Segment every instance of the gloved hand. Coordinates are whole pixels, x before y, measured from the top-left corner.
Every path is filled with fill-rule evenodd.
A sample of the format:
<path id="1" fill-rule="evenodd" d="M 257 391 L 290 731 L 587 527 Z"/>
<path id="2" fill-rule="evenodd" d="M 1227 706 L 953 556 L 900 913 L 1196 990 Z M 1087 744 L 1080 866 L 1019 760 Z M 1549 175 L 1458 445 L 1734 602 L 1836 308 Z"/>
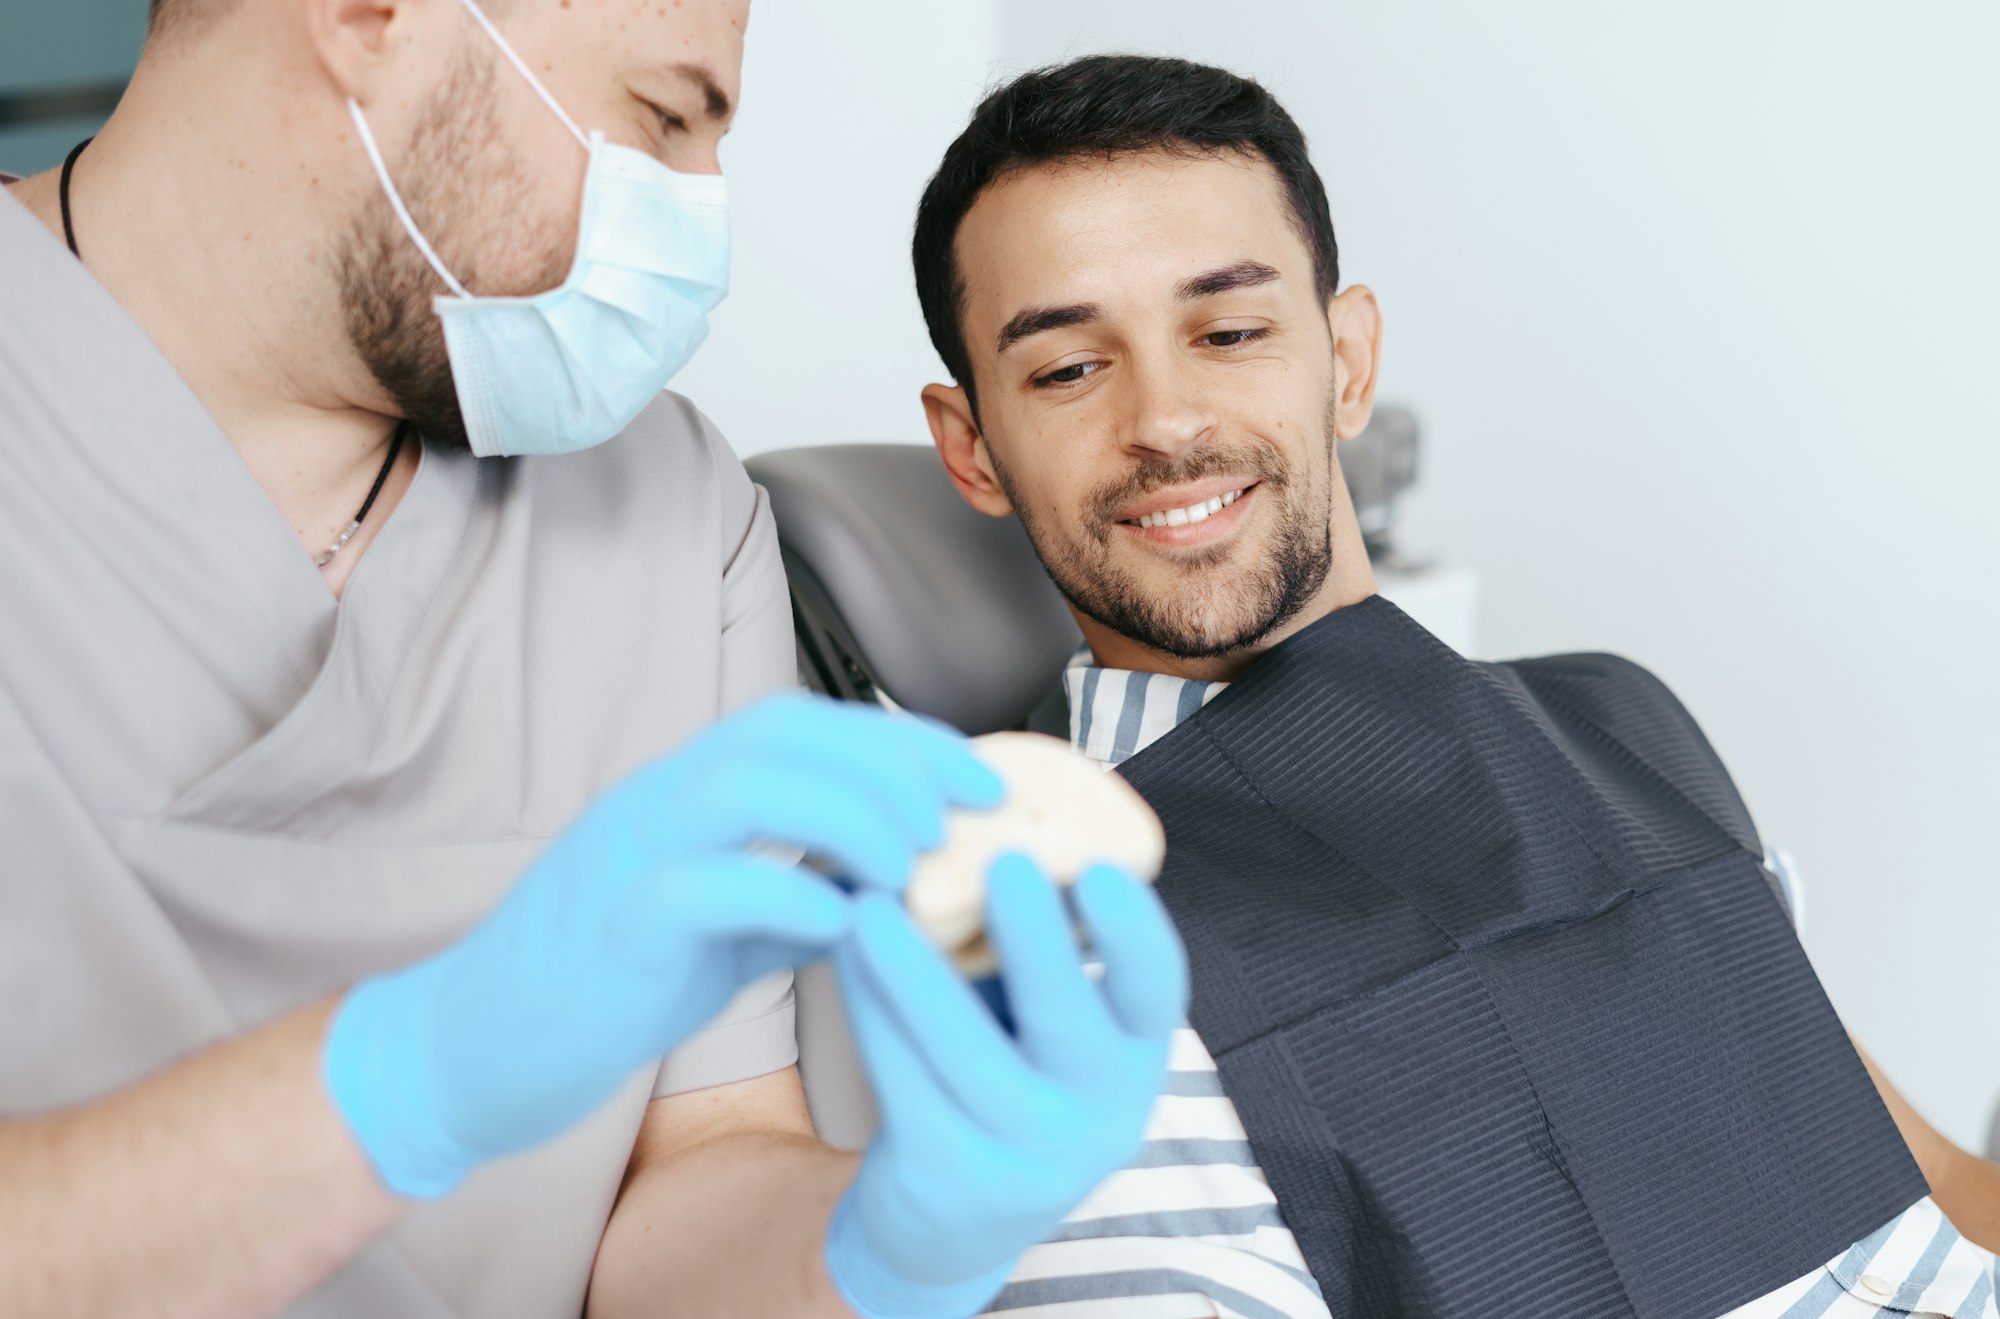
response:
<path id="1" fill-rule="evenodd" d="M 865 894 L 856 905 L 854 931 L 835 952 L 836 970 L 854 1035 L 873 1082 L 882 1116 L 881 1130 L 830 1221 L 824 1260 L 846 1304 L 865 1319 L 942 1319 L 974 1313 L 997 1293 L 1020 1253 L 1040 1241 L 1107 1175 L 1127 1165 L 1140 1148 L 1145 1122 L 1165 1080 L 1169 1036 L 1184 1018 L 1187 990 L 1186 954 L 1152 889 L 1109 867 L 1086 872 L 1073 888 L 1076 906 L 1106 973 L 1101 986 L 1088 980 L 1061 898 L 1031 861 L 1013 855 L 997 862 L 989 878 L 987 933 L 999 957 L 1018 1036 L 1010 1037 L 892 899 Z"/>
<path id="2" fill-rule="evenodd" d="M 901 888 L 916 854 L 940 842 L 947 805 L 991 806 L 1003 787 L 957 735 L 917 720 L 826 700 L 789 696 L 767 700 L 706 730 L 677 753 L 643 768 L 598 799 L 470 934 L 420 964 L 358 985 L 338 1008 L 323 1049 L 323 1075 L 338 1108 L 390 1188 L 409 1197 L 443 1194 L 477 1163 L 544 1142 L 588 1114 L 641 1065 L 664 1054 L 711 1019 L 742 987 L 779 967 L 817 958 L 848 929 L 853 901 L 826 879 L 751 855 L 750 844 L 787 843 L 829 858 L 863 887 Z"/>

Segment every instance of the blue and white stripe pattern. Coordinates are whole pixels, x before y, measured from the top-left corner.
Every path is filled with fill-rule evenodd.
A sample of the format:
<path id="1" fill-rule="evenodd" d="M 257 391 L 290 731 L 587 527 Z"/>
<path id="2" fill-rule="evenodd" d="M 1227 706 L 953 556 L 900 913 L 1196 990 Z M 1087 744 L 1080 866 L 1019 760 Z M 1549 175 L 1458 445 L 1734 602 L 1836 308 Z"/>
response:
<path id="1" fill-rule="evenodd" d="M 1223 1092 L 1214 1061 L 1193 1030 L 1183 1026 L 1171 1039 L 1168 1081 L 1149 1118 L 1141 1153 L 1132 1165 L 1108 1178 L 1072 1212 L 1050 1240 L 1025 1252 L 1005 1288 L 988 1308 L 1013 1318 L 1057 1319 L 1106 1314 L 1142 1319 L 1329 1319 L 1329 1313 L 1251 1149 L 1235 1108 Z"/>
<path id="2" fill-rule="evenodd" d="M 1087 664 L 1087 650 L 1080 665 L 1074 659 L 1063 675 L 1070 709 L 1071 740 L 1075 746 L 1111 769 L 1173 729 L 1227 687 L 1227 683 L 1202 681 L 1149 672 L 1106 669 Z"/>
<path id="3" fill-rule="evenodd" d="M 1029 1250 L 990 1309 L 1016 1319 L 1077 1319 L 1108 1314 L 1124 1319 L 1328 1319 L 1329 1313 L 1253 1153 L 1212 1058 L 1194 1030 L 1184 1027 L 1173 1038 L 1168 1082 L 1151 1116 L 1142 1153 L 1132 1166 L 1110 1177 L 1073 1212 L 1050 1241 Z M 1958 1319 L 2000 1319 L 1993 1304 L 1992 1257 L 1961 1238 L 1928 1197 L 1833 1261 L 1722 1319 L 1868 1319 L 1872 1316 L 1943 1315 Z M 1095 667 L 1084 650 L 1065 673 L 1073 743 L 1110 770 L 1158 739 L 1225 689 L 1227 684 Z M 1773 873 L 1795 912 L 1798 896 L 1790 867 L 1780 860 Z"/>
<path id="4" fill-rule="evenodd" d="M 1940 1315 L 1961 1319 L 1990 1319 L 1994 1315 L 1993 1258 L 1961 1236 L 1928 1197 L 1825 1266 L 1764 1298 L 1729 1313 L 1722 1319 L 1869 1319 L 1873 1316 Z"/>

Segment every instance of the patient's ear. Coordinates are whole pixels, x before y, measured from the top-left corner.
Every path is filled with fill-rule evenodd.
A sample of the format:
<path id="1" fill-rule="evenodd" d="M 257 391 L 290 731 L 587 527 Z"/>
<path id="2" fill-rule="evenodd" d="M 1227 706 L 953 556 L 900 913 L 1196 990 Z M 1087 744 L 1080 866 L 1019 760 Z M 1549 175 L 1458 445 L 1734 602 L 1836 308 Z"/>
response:
<path id="1" fill-rule="evenodd" d="M 944 466 L 963 498 L 975 509 L 992 517 L 1007 516 L 1013 508 L 994 472 L 990 455 L 963 387 L 932 384 L 922 390 L 922 400 L 934 442 Z"/>
<path id="2" fill-rule="evenodd" d="M 1336 437 L 1341 440 L 1355 439 L 1366 428 L 1371 412 L 1378 375 L 1382 338 L 1382 320 L 1374 294 L 1364 285 L 1351 285 L 1328 301 L 1327 314 L 1334 345 L 1336 404 Z"/>

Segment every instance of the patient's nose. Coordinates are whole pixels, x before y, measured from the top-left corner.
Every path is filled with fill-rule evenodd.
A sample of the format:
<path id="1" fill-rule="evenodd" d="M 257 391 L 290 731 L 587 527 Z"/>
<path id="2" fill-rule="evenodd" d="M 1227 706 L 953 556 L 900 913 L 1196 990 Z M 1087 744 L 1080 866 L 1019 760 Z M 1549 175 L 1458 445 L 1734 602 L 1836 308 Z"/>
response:
<path id="1" fill-rule="evenodd" d="M 1128 376 L 1128 417 L 1124 432 L 1124 446 L 1129 452 L 1179 457 L 1212 439 L 1215 418 L 1192 374 L 1170 360 L 1150 363 L 1137 362 Z"/>

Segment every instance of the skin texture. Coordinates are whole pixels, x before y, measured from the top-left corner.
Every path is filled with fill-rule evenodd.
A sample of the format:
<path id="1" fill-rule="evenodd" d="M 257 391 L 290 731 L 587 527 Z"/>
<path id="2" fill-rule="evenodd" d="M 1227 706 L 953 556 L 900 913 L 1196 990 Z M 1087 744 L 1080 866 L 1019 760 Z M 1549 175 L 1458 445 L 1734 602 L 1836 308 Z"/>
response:
<path id="1" fill-rule="evenodd" d="M 980 405 L 976 421 L 961 388 L 934 383 L 922 395 L 935 444 L 962 497 L 989 516 L 1018 515 L 1064 593 L 1100 665 L 1208 679 L 1232 679 L 1289 634 L 1374 592 L 1372 572 L 1337 466 L 1335 444 L 1363 430 L 1374 391 L 1382 328 L 1373 294 L 1357 284 L 1320 304 L 1306 247 L 1292 223 L 1274 171 L 1256 158 L 1149 154 L 1030 168 L 1005 175 L 978 197 L 957 234 L 956 255 L 967 287 L 962 316 Z M 1870 1060 L 1870 1073 L 1945 1212 L 1970 1240 L 2000 1251 L 2000 1166 L 1960 1149 L 1924 1121 Z M 1172 504 L 1272 470 L 1290 478 L 1279 498 L 1253 493 L 1234 520 L 1148 534 L 1114 524 L 1117 517 Z M 1273 579 L 1299 518 L 1332 549 L 1321 586 L 1289 616 L 1275 617 Z M 1276 279 L 1199 298 L 1183 297 L 1186 280 L 1248 261 L 1273 269 Z M 1001 347 L 1002 329 L 1025 310 L 1093 307 L 1093 314 Z M 1243 346 L 1238 330 L 1271 331 Z"/>
<path id="2" fill-rule="evenodd" d="M 1019 515 L 1065 593 L 1094 652 L 1106 663 L 1205 678 L 1228 678 L 1312 619 L 1373 593 L 1374 582 L 1338 469 L 1335 443 L 1364 429 L 1372 402 L 1382 327 L 1371 292 L 1357 285 L 1322 304 L 1309 261 L 1270 167 L 1249 157 L 1140 155 L 1015 171 L 980 195 L 956 239 L 967 290 L 964 315 L 984 429 L 976 424 L 962 389 L 934 384 L 922 396 L 939 451 L 962 494 L 984 513 Z M 1122 520 L 1243 486 L 1252 488 L 1224 513 L 1196 526 L 1143 531 Z M 1002 329 L 1026 310 L 1089 306 L 1095 315 L 998 346 Z M 1255 265 L 1268 277 L 1188 297 L 1187 280 Z"/>
<path id="3" fill-rule="evenodd" d="M 83 262 L 168 355 L 311 555 L 344 529 L 381 466 L 404 397 L 434 397 L 441 358 L 428 299 L 444 291 L 396 226 L 345 107 L 359 101 L 420 226 L 475 293 L 534 293 L 561 280 L 573 246 L 586 154 L 454 0 L 234 0 L 165 25 L 108 125 L 79 161 L 71 190 Z M 10 1315 L 258 1315 L 282 1309 L 397 1221 L 404 1206 L 383 1190 L 318 1083 L 319 1049 L 331 1003 L 318 1003 L 200 1053 L 116 1095 L 61 1113 L 0 1123 L 0 1311 Z M 794 1071 L 653 1102 L 593 1274 L 593 1315 L 659 1314 L 699 1296 L 702 1312 L 752 1316 L 843 1314 L 819 1261 L 827 1214 L 854 1164 L 814 1141 Z M 686 172 L 712 172 L 739 86 L 746 0 L 515 0 L 492 11 L 502 30 L 578 123 Z M 336 596 L 415 474 L 418 449 L 409 445 L 363 529 L 322 573 Z M 12 194 L 60 236 L 54 171 L 14 184 Z M 679 64 L 702 66 L 720 98 L 712 98 Z M 392 357 L 405 365 L 394 391 L 382 378 Z M 403 322 L 370 336 L 369 319 Z"/>
<path id="4" fill-rule="evenodd" d="M 317 1083 L 318 1042 L 334 1005 L 318 1003 L 189 1058 L 123 1091 L 70 1112 L 0 1123 L 0 1313 L 36 1317 L 129 1314 L 240 1316 L 270 1314 L 297 1297 L 399 1217 L 403 1206 L 385 1190 Z"/>

